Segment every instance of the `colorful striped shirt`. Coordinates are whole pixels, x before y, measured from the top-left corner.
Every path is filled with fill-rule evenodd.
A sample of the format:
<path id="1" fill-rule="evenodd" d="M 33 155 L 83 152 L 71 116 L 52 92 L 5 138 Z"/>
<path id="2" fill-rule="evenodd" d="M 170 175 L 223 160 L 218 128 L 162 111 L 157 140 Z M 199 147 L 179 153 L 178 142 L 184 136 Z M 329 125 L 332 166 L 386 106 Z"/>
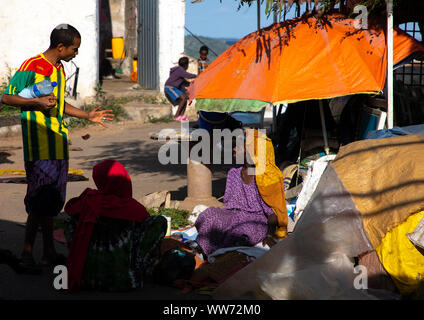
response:
<path id="1" fill-rule="evenodd" d="M 12 78 L 4 93 L 12 95 L 18 95 L 25 88 L 47 79 L 53 82 L 57 82 L 57 86 L 54 88 L 53 95 L 57 97 L 57 103 L 55 107 L 47 111 L 36 111 L 30 107 L 21 107 L 21 119 L 24 157 L 24 161 L 69 159 L 68 140 L 68 129 L 67 125 L 63 119 L 64 114 L 65 74 L 62 63 L 59 67 L 55 66 L 46 59 L 43 54 L 41 54 L 33 58 L 26 60 Z"/>

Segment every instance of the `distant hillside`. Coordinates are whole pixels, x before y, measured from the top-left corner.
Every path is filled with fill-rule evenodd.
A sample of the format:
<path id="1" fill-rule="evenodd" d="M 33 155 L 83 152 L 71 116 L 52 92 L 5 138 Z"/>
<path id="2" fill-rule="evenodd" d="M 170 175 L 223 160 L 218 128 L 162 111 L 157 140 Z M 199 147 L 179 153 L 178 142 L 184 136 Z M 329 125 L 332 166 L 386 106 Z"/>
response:
<path id="1" fill-rule="evenodd" d="M 215 54 L 211 50 L 211 49 L 219 55 L 239 39 L 217 39 L 200 36 L 197 36 L 200 40 L 210 48 L 208 57 L 211 62 L 216 58 Z M 185 53 L 190 56 L 195 58 L 199 58 L 199 49 L 203 44 L 191 35 L 187 35 L 185 38 Z"/>

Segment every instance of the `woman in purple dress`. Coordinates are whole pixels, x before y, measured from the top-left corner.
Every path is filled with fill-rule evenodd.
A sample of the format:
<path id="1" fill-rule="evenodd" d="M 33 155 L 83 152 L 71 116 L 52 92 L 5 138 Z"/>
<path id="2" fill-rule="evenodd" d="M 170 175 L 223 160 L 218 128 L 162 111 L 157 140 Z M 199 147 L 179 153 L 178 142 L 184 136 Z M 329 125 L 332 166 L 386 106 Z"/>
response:
<path id="1" fill-rule="evenodd" d="M 255 179 L 255 175 L 249 175 L 247 170 L 251 167 L 245 157 L 244 166 L 230 169 L 227 175 L 226 188 L 223 200 L 226 208 L 219 208 L 211 207 L 202 212 L 197 219 L 195 224 L 198 234 L 196 241 L 200 247 L 204 255 L 208 255 L 221 248 L 240 246 L 253 246 L 262 241 L 270 246 L 275 244 L 273 236 L 277 224 L 277 217 L 273 211 L 263 200 L 258 190 Z M 233 157 L 235 157 L 237 151 L 235 147 L 233 150 Z"/>

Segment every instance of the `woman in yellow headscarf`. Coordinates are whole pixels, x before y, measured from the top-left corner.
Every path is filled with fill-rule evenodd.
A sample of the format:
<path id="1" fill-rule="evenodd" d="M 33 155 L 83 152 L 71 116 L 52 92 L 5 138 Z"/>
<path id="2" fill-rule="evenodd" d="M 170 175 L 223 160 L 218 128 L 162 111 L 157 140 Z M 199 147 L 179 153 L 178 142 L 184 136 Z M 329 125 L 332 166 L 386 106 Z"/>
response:
<path id="1" fill-rule="evenodd" d="M 264 132 L 254 129 L 248 129 L 246 132 L 246 149 L 255 165 L 255 174 L 256 182 L 260 195 L 267 205 L 271 207 L 274 212 L 277 219 L 277 225 L 275 229 L 275 236 L 278 238 L 283 238 L 287 236 L 287 229 L 288 219 L 285 200 L 284 187 L 284 180 L 282 172 L 275 164 L 275 159 L 274 150 L 271 139 L 268 138 Z"/>
<path id="2" fill-rule="evenodd" d="M 287 235 L 287 214 L 285 208 L 285 202 L 283 190 L 283 178 L 281 173 L 274 163 L 274 152 L 271 141 L 257 132 L 255 136 L 248 133 L 243 148 L 233 148 L 233 156 L 244 165 L 230 169 L 227 175 L 226 186 L 224 197 L 225 208 L 208 208 L 200 214 L 195 223 L 198 234 L 196 241 L 204 255 L 208 255 L 220 248 L 239 246 L 253 246 L 261 242 L 270 246 L 275 244 L 275 235 L 281 238 Z M 253 144 L 248 144 L 257 141 L 255 153 Z"/>

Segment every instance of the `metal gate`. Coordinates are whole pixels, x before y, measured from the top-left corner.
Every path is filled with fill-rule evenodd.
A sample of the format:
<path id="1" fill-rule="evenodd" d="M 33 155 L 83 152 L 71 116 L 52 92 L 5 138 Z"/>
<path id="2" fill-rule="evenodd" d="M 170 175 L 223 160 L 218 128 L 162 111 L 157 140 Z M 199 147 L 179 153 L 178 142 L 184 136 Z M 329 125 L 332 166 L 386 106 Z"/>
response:
<path id="1" fill-rule="evenodd" d="M 138 12 L 139 16 L 138 23 L 138 83 L 144 88 L 146 89 L 159 90 L 158 62 L 158 0 L 139 0 L 138 7 Z"/>
<path id="2" fill-rule="evenodd" d="M 412 61 L 405 65 L 395 70 L 395 80 L 400 81 L 404 84 L 403 85 L 411 87 L 424 86 L 424 70 L 423 66 L 424 62 L 417 60 L 413 59 Z M 422 32 L 419 27 L 419 24 L 415 22 L 410 22 L 402 25 L 399 27 L 408 33 L 412 36 L 418 39 L 422 38 Z"/>

